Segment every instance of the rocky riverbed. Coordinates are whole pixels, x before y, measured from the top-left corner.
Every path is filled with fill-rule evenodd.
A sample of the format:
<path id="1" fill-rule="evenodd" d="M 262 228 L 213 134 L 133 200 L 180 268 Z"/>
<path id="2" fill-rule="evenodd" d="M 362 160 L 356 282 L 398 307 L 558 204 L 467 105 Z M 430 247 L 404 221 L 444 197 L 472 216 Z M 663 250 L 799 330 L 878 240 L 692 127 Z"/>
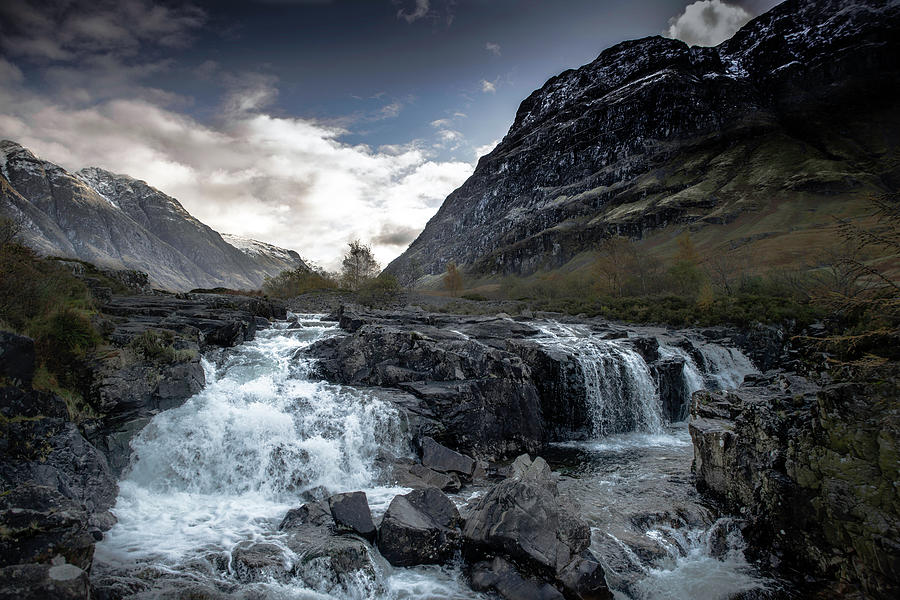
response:
<path id="1" fill-rule="evenodd" d="M 7 335 L 2 339 L 3 395 L 2 597 L 153 598 L 162 597 L 253 598 L 472 598 L 495 594 L 505 598 L 778 598 L 820 588 L 887 598 L 896 585 L 891 567 L 896 529 L 896 397 L 883 388 L 879 411 L 870 410 L 862 390 L 845 386 L 820 387 L 793 375 L 759 371 L 792 358 L 777 330 L 680 330 L 626 326 L 597 320 L 444 315 L 412 309 L 369 311 L 344 307 L 329 317 L 290 314 L 276 304 L 250 298 L 193 295 L 113 298 L 104 310 L 111 350 L 96 360 L 87 398 L 98 412 L 75 425 L 59 397 L 30 390 L 28 340 Z M 132 340 L 149 329 L 170 331 L 178 360 L 161 362 L 134 355 Z"/>

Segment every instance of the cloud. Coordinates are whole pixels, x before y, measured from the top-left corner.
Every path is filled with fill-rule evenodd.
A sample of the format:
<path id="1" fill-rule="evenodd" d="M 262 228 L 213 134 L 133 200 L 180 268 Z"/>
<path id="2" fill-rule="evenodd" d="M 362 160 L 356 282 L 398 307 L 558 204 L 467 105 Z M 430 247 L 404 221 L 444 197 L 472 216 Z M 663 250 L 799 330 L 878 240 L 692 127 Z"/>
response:
<path id="1" fill-rule="evenodd" d="M 719 0 L 699 0 L 686 6 L 683 13 L 669 20 L 669 26 L 664 34 L 668 37 L 681 40 L 689 45 L 708 46 L 714 46 L 730 38 L 745 24 L 752 18 L 751 14 L 741 7 L 723 2 Z"/>
<path id="2" fill-rule="evenodd" d="M 143 42 L 170 48 L 187 46 L 191 39 L 191 33 L 207 20 L 203 10 L 189 3 L 171 7 L 145 0 L 5 0 L 0 5 L 0 20 L 3 24 L 3 34 L 0 38 L 0 46 L 7 55 L 45 62 L 78 60 L 97 55 L 136 56 Z"/>
<path id="3" fill-rule="evenodd" d="M 489 93 L 494 94 L 496 91 L 496 87 L 495 83 L 485 80 L 481 80 L 481 89 L 483 93 Z"/>
<path id="4" fill-rule="evenodd" d="M 486 42 L 485 49 L 490 52 L 497 56 L 501 56 L 501 47 L 499 44 L 491 42 Z"/>
<path id="5" fill-rule="evenodd" d="M 443 119 L 438 119 L 431 122 L 430 125 L 435 128 L 439 129 L 451 127 L 452 123 L 452 119 L 441 118 Z"/>
<path id="6" fill-rule="evenodd" d="M 489 153 L 500 143 L 500 139 L 496 139 L 489 143 L 482 146 L 479 146 L 474 149 L 474 152 L 476 160 Z"/>
<path id="7" fill-rule="evenodd" d="M 405 247 L 409 245 L 418 235 L 421 231 L 421 228 L 394 224 L 385 224 L 378 235 L 372 238 L 372 243 L 379 245 Z"/>
<path id="8" fill-rule="evenodd" d="M 401 228 L 408 232 L 421 230 L 445 197 L 472 173 L 473 163 L 433 160 L 425 149 L 416 143 L 373 149 L 365 145 L 341 142 L 342 129 L 310 120 L 271 115 L 256 99 L 265 96 L 273 82 L 262 79 L 258 90 L 247 86 L 232 94 L 211 126 L 145 99 L 116 99 L 77 109 L 43 98 L 15 85 L 0 87 L 0 138 L 13 138 L 44 158 L 73 171 L 86 166 L 97 166 L 144 180 L 181 201 L 190 213 L 220 232 L 244 235 L 293 249 L 329 268 L 334 268 L 348 238 L 371 240 L 377 259 L 385 264 L 397 255 Z"/>
<path id="9" fill-rule="evenodd" d="M 397 14 L 397 18 L 405 20 L 408 23 L 412 23 L 427 16 L 429 14 L 430 6 L 429 0 L 416 0 L 413 9 L 408 12 L 401 8 Z"/>

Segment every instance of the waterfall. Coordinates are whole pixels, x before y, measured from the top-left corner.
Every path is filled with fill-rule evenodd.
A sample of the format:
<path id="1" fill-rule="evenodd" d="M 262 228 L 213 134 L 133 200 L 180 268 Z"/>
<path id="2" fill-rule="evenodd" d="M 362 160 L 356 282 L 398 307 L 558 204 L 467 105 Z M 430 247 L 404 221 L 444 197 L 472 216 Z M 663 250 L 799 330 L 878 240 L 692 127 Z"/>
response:
<path id="1" fill-rule="evenodd" d="M 758 371 L 749 359 L 737 349 L 710 343 L 698 344 L 698 349 L 702 356 L 705 363 L 706 378 L 709 383 L 709 387 L 717 389 L 731 389 L 740 386 L 745 376 L 752 373 L 758 373 Z"/>
<path id="2" fill-rule="evenodd" d="M 635 431 L 650 433 L 659 433 L 662 427 L 662 417 L 657 388 L 649 368 L 644 360 L 634 349 L 618 340 L 606 340 L 595 337 L 577 327 L 553 323 L 539 327 L 545 337 L 536 340 L 547 347 L 564 350 L 573 357 L 583 378 L 593 437 L 603 437 L 611 434 Z"/>
<path id="3" fill-rule="evenodd" d="M 208 383 L 205 389 L 181 406 L 157 415 L 132 442 L 134 457 L 130 470 L 120 484 L 120 496 L 114 511 L 120 521 L 98 548 L 105 558 L 133 558 L 137 555 L 153 555 L 175 560 L 203 545 L 221 547 L 262 533 L 266 519 L 278 519 L 301 498 L 374 487 L 377 474 L 375 459 L 379 453 L 404 454 L 408 446 L 398 412 L 389 404 L 368 394 L 322 382 L 296 378 L 296 352 L 327 332 L 327 327 L 308 318 L 296 329 L 277 328 L 259 332 L 257 339 L 225 354 L 218 369 L 204 359 Z M 139 533 L 141 544 L 133 543 Z"/>

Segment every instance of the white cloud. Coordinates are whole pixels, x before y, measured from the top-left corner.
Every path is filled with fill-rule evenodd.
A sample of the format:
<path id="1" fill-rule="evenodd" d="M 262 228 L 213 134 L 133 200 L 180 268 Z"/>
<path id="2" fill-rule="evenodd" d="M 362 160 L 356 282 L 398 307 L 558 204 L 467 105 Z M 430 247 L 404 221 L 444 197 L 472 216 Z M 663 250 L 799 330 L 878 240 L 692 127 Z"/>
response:
<path id="1" fill-rule="evenodd" d="M 264 73 L 229 73 L 210 60 L 198 66 L 196 76 L 214 79 L 224 90 L 221 105 L 203 123 L 183 112 L 190 100 L 162 90 L 142 86 L 147 77 L 170 68 L 169 62 L 143 58 L 157 55 L 152 46 L 173 46 L 188 40 L 205 16 L 187 4 L 177 9 L 161 7 L 148 0 L 48 0 L 44 11 L 32 0 L 6 0 L 0 4 L 0 20 L 19 9 L 0 41 L 0 137 L 16 140 L 39 156 L 71 170 L 96 166 L 142 179 L 182 202 L 190 213 L 220 232 L 244 235 L 293 249 L 328 268 L 336 267 L 348 239 L 371 240 L 377 258 L 384 264 L 397 255 L 403 243 L 422 228 L 446 196 L 471 174 L 474 163 L 434 160 L 421 141 L 373 148 L 341 141 L 350 124 L 395 117 L 413 97 L 393 100 L 375 109 L 329 123 L 285 116 L 272 106 L 278 95 L 278 79 Z M 51 86 L 33 92 L 16 62 L 29 62 Z M 24 38 L 31 27 L 37 46 L 7 54 L 10 36 Z M 461 143 L 461 134 L 442 122 L 435 133 L 447 143 Z M 117 19 L 97 19 L 99 13 L 118 15 Z M 137 41 L 128 38 L 120 23 L 128 23 L 128 31 Z M 62 8 L 84 6 L 71 14 Z M 419 0 L 415 12 L 429 5 Z"/>
<path id="2" fill-rule="evenodd" d="M 430 123 L 431 126 L 438 129 L 451 127 L 453 121 L 450 119 L 443 118 L 435 120 Z"/>
<path id="3" fill-rule="evenodd" d="M 699 0 L 686 6 L 683 13 L 670 19 L 668 28 L 664 34 L 668 37 L 681 40 L 689 45 L 714 46 L 730 38 L 745 24 L 751 19 L 752 15 L 740 6 L 728 4 L 719 0 Z"/>
<path id="4" fill-rule="evenodd" d="M 430 7 L 429 0 L 415 0 L 415 5 L 412 10 L 408 12 L 401 8 L 397 13 L 397 17 L 404 20 L 408 23 L 412 23 L 428 15 Z"/>
<path id="5" fill-rule="evenodd" d="M 485 49 L 490 52 L 497 56 L 501 56 L 501 47 L 498 43 L 486 42 Z"/>
<path id="6" fill-rule="evenodd" d="M 448 193 L 460 185 L 472 172 L 474 164 L 457 161 L 437 162 L 415 144 L 377 149 L 340 142 L 342 130 L 308 120 L 275 116 L 261 112 L 251 99 L 229 105 L 254 110 L 224 110 L 214 127 L 142 99 L 115 100 L 76 110 L 31 95 L 25 91 L 0 91 L 0 138 L 13 138 L 44 158 L 73 170 L 87 166 L 98 166 L 144 180 L 180 200 L 190 213 L 220 232 L 244 235 L 293 249 L 333 269 L 348 239 L 372 240 L 376 256 L 384 265 L 399 252 L 398 240 L 421 230 Z M 246 89 L 244 98 L 259 98 L 268 92 Z M 459 133 L 448 130 L 440 136 L 454 139 Z"/>
<path id="7" fill-rule="evenodd" d="M 475 158 L 476 160 L 485 155 L 489 153 L 500 143 L 500 139 L 496 139 L 489 143 L 482 146 L 479 146 L 474 149 Z"/>
<path id="8" fill-rule="evenodd" d="M 483 93 L 489 93 L 494 94 L 496 91 L 496 87 L 495 83 L 485 80 L 481 80 L 481 89 Z"/>

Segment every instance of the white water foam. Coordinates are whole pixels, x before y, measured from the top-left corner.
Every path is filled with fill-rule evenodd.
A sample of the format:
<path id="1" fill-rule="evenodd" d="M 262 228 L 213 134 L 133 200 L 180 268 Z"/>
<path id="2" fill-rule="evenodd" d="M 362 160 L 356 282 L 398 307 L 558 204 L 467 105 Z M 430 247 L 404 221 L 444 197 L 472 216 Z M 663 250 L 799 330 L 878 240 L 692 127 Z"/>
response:
<path id="1" fill-rule="evenodd" d="M 120 484 L 120 494 L 114 510 L 119 522 L 97 547 L 98 558 L 107 562 L 128 562 L 151 557 L 171 563 L 203 549 L 228 548 L 239 541 L 262 536 L 289 508 L 299 505 L 303 492 L 332 493 L 370 488 L 376 510 L 406 488 L 373 488 L 376 472 L 374 460 L 380 449 L 402 454 L 406 447 L 399 416 L 391 406 L 371 396 L 337 386 L 292 378 L 292 356 L 327 328 L 305 328 L 298 330 L 266 331 L 231 355 L 216 373 L 207 362 L 208 386 L 180 407 L 160 414 L 132 441 L 134 457 L 131 470 Z"/>

